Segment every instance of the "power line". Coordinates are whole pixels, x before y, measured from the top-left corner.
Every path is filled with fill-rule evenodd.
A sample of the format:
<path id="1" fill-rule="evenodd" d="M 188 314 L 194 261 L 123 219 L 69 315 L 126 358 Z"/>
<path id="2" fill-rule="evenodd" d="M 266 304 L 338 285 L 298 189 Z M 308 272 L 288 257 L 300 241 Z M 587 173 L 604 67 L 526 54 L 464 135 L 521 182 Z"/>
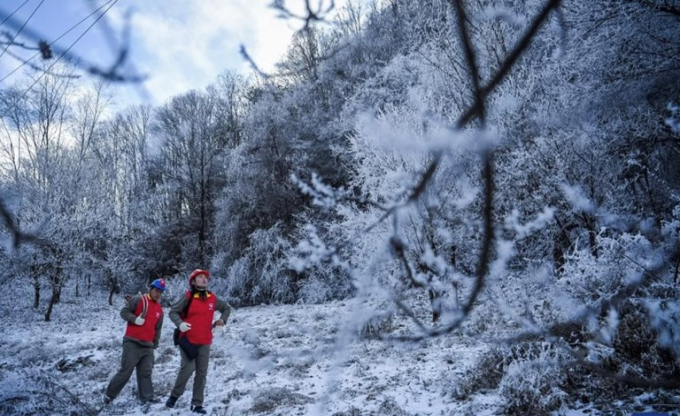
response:
<path id="1" fill-rule="evenodd" d="M 7 54 L 13 57 L 19 61 L 23 62 L 25 63 L 21 65 L 29 65 L 29 67 L 38 72 L 43 71 L 44 71 L 44 67 L 42 68 L 35 64 L 31 63 L 28 61 L 24 62 L 22 57 L 13 53 L 10 49 L 9 51 L 8 49 Z M 51 75 L 66 77 L 66 76 L 62 74 L 48 73 Z M 75 75 L 70 75 L 67 77 L 74 78 L 79 78 L 79 76 Z M 10 72 L 10 74 L 8 76 L 12 74 Z M 0 82 L 2 81 L 1 79 Z"/>
<path id="2" fill-rule="evenodd" d="M 57 64 L 60 59 L 85 35 L 117 2 L 119 0 L 113 0 L 113 3 L 97 17 L 93 23 L 73 42 L 71 44 L 47 69 L 47 70 L 40 75 L 26 90 L 21 96 L 19 100 L 22 100 L 25 96 L 31 89 L 47 72 L 51 70 L 53 66 Z"/>
<path id="3" fill-rule="evenodd" d="M 88 19 L 109 4 L 115 0 L 109 0 L 108 2 L 103 4 L 98 8 L 91 13 L 73 26 L 61 35 L 56 39 L 49 43 L 49 46 L 52 46 L 54 44 Z M 0 80 L 0 84 L 1 83 L 10 76 L 25 65 L 26 65 L 33 59 L 37 56 L 41 54 L 41 52 L 37 52 L 27 60 L 20 65 Z"/>
<path id="4" fill-rule="evenodd" d="M 30 0 L 25 0 L 24 3 L 19 6 L 9 15 L 1 22 L 0 21 L 0 26 L 1 26 L 10 18 Z"/>
<path id="5" fill-rule="evenodd" d="M 18 31 L 6 46 L 2 53 L 0 54 L 0 58 L 2 57 L 8 48 L 21 32 L 37 11 L 42 5 L 43 4 L 45 0 L 41 0 L 37 7 L 34 10 Z M 9 16 L 4 20 L 6 21 L 8 20 L 10 16 Z"/>

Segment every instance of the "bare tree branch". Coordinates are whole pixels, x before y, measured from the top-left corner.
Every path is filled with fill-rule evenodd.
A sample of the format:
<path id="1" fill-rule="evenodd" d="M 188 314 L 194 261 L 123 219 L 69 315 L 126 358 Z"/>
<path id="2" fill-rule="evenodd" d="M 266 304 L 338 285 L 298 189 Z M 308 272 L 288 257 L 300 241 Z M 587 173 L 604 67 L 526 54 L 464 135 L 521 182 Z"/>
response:
<path id="1" fill-rule="evenodd" d="M 49 47 L 53 53 L 58 54 L 60 59 L 62 58 L 71 62 L 79 68 L 91 74 L 96 75 L 113 82 L 120 82 L 139 83 L 145 80 L 146 76 L 122 72 L 121 69 L 127 61 L 129 48 L 129 36 L 124 36 L 126 42 L 119 48 L 116 61 L 109 68 L 103 68 L 87 61 L 77 54 L 70 51 L 73 44 L 67 48 L 63 48 L 56 44 L 56 41 L 49 43 Z M 5 19 L 7 25 L 14 30 L 21 30 L 23 36 L 33 40 L 40 49 L 40 44 L 46 37 L 23 23 L 0 9 L 0 18 Z M 116 4 L 118 0 L 110 0 L 85 18 L 88 18 L 104 7 L 108 6 L 95 20 L 92 24 L 81 37 L 105 15 L 108 10 Z M 81 21 L 68 31 L 79 25 Z M 130 30 L 126 27 L 125 31 Z"/>
<path id="2" fill-rule="evenodd" d="M 46 244 L 45 240 L 36 235 L 28 233 L 21 232 L 14 220 L 12 215 L 5 205 L 1 196 L 0 197 L 0 220 L 8 230 L 11 236 L 12 248 L 17 249 L 22 243 Z"/>

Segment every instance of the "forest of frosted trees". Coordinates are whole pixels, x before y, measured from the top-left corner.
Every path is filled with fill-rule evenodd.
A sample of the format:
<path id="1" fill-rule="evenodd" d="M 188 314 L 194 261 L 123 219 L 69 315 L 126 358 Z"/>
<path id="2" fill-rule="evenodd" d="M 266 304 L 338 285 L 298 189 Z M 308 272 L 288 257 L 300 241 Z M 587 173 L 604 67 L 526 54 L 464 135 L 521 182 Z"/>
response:
<path id="1" fill-rule="evenodd" d="M 506 329 L 509 342 L 493 351 L 503 363 L 540 356 L 564 363 L 544 377 L 561 377 L 577 389 L 588 379 L 604 386 L 644 386 L 679 389 L 679 2 L 657 0 L 385 1 L 369 6 L 352 2 L 336 11 L 334 24 L 309 25 L 295 36 L 276 73 L 245 76 L 226 72 L 204 89 L 176 96 L 160 106 L 142 105 L 113 110 L 117 89 L 98 77 L 73 78 L 76 69 L 64 63 L 0 90 L 0 190 L 2 238 L 0 265 L 3 285 L 30 287 L 30 304 L 48 319 L 63 299 L 92 295 L 110 303 L 118 293 L 132 293 L 154 278 L 183 281 L 191 269 L 208 267 L 214 277 L 211 286 L 238 307 L 278 303 L 318 303 L 355 296 L 381 300 L 377 321 L 387 312 L 412 315 L 413 296 L 422 294 L 433 316 L 419 324 L 413 340 L 465 331 L 482 335 Z M 481 381 L 472 376 L 459 395 L 470 394 Z M 535 339 L 554 345 L 556 350 L 533 350 Z M 390 338 L 377 326 L 376 336 Z"/>

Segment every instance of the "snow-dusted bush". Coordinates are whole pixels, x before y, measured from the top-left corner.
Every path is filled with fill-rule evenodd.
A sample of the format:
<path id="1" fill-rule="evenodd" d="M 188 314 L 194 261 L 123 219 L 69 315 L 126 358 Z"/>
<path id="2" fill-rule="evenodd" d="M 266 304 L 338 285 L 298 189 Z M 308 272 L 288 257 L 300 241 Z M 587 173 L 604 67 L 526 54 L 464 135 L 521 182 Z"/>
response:
<path id="1" fill-rule="evenodd" d="M 401 408 L 394 398 L 389 397 L 378 406 L 377 415 L 386 416 L 410 416 L 410 413 Z"/>
<path id="2" fill-rule="evenodd" d="M 40 414 L 47 414 L 46 410 L 42 409 L 32 396 L 32 387 L 33 383 L 27 376 L 27 374 L 22 374 L 12 371 L 3 371 L 0 375 L 0 382 L 4 387 L 0 395 L 0 413 L 5 414 L 27 415 Z"/>
<path id="3" fill-rule="evenodd" d="M 360 335 L 366 337 L 374 337 L 380 334 L 388 334 L 393 332 L 395 328 L 394 321 L 394 312 L 385 312 L 383 313 L 378 313 L 372 316 L 363 322 L 359 331 Z"/>
<path id="4" fill-rule="evenodd" d="M 549 343 L 525 343 L 513 347 L 506 359 L 505 372 L 500 382 L 499 389 L 505 403 L 503 410 L 505 415 L 541 416 L 557 410 L 567 403 L 568 394 L 566 392 L 567 377 L 563 368 L 559 365 L 562 359 L 566 358 L 566 354 Z"/>
<path id="5" fill-rule="evenodd" d="M 273 302 L 291 302 L 295 300 L 296 294 L 292 272 L 288 269 L 287 252 L 290 248 L 289 242 L 282 236 L 280 227 L 276 225 L 268 230 L 256 230 L 250 237 L 250 244 L 241 257 L 232 264 L 228 271 L 227 295 L 235 299 L 238 303 L 248 305 Z"/>
<path id="6" fill-rule="evenodd" d="M 658 310 L 658 320 L 666 316 L 670 319 L 656 327 L 653 323 L 647 307 L 639 302 L 631 301 L 627 302 L 621 313 L 618 327 L 613 340 L 614 354 L 608 359 L 608 364 L 614 367 L 613 369 L 629 376 L 642 378 L 654 375 L 662 379 L 672 379 L 677 377 L 679 373 L 678 337 L 679 323 L 678 319 L 679 305 L 677 300 Z M 674 341 L 674 332 L 677 337 Z"/>
<path id="7" fill-rule="evenodd" d="M 351 278 L 336 254 L 328 261 L 322 261 L 329 253 L 329 249 L 318 235 L 320 230 L 313 226 L 309 225 L 299 231 L 298 242 L 296 246 L 289 255 L 289 267 L 297 273 L 299 284 L 298 299 L 309 304 L 314 304 L 332 300 L 346 298 L 354 292 L 354 286 Z M 339 226 L 332 222 L 329 226 L 324 227 L 325 239 L 337 239 L 339 232 Z"/>
<path id="8" fill-rule="evenodd" d="M 255 393 L 253 399 L 253 405 L 251 409 L 251 412 L 271 414 L 273 410 L 280 406 L 289 406 L 302 405 L 314 402 L 312 398 L 292 391 L 286 388 L 273 387 L 263 389 Z"/>
<path id="9" fill-rule="evenodd" d="M 598 343 L 586 346 L 600 345 L 610 350 L 605 354 L 598 354 L 595 350 L 593 356 L 603 360 L 609 372 L 626 374 L 633 377 L 667 379 L 678 374 L 679 362 L 679 291 L 677 278 L 669 265 L 660 262 L 665 260 L 667 247 L 653 242 L 641 234 L 625 233 L 615 237 L 598 235 L 599 256 L 594 256 L 590 249 L 576 250 L 570 255 L 564 267 L 565 273 L 559 284 L 587 307 L 597 307 L 602 302 L 616 298 L 625 287 L 639 284 L 634 295 L 612 310 L 607 318 L 600 318 L 592 322 L 589 329 L 598 336 Z M 650 269 L 661 268 L 660 277 L 652 278 Z M 678 231 L 673 231 L 672 237 L 678 239 Z"/>
<path id="10" fill-rule="evenodd" d="M 567 403 L 567 376 L 560 364 L 568 356 L 564 351 L 547 342 L 526 342 L 508 346 L 493 347 L 482 354 L 474 365 L 462 374 L 451 380 L 448 393 L 458 400 L 468 400 L 472 395 L 490 390 L 497 390 L 504 401 L 503 412 L 509 415 L 546 415 Z"/>
<path id="11" fill-rule="evenodd" d="M 322 268 L 326 268 L 326 272 L 321 276 L 316 274 L 304 280 L 298 294 L 298 298 L 305 303 L 312 304 L 316 304 L 326 302 L 335 299 L 341 299 L 351 295 L 353 288 L 351 283 L 348 278 L 344 278 L 343 272 L 332 266 L 323 265 L 318 267 L 313 268 L 312 272 Z"/>
<path id="12" fill-rule="evenodd" d="M 503 376 L 504 364 L 504 353 L 502 349 L 498 347 L 493 347 L 481 355 L 478 359 L 476 363 L 461 376 L 455 378 L 451 387 L 451 395 L 458 400 L 467 400 L 471 395 L 483 390 L 493 390 L 497 388 Z"/>
<path id="13" fill-rule="evenodd" d="M 616 237 L 601 235 L 597 237 L 597 244 L 600 249 L 598 256 L 594 256 L 591 248 L 576 249 L 566 257 L 566 262 L 563 267 L 564 285 L 567 291 L 587 305 L 594 305 L 602 299 L 610 298 L 616 294 L 619 289 L 632 282 L 642 279 L 645 265 L 653 264 L 657 253 L 647 239 L 641 235 L 624 234 Z"/>
<path id="14" fill-rule="evenodd" d="M 0 414 L 22 416 L 43 416 L 89 414 L 97 414 L 100 412 L 94 406 L 79 399 L 75 392 L 70 390 L 72 386 L 62 385 L 60 381 L 50 374 L 39 369 L 31 369 L 15 372 L 11 371 L 3 372 L 2 380 L 3 389 L 0 393 Z"/>
<path id="15" fill-rule="evenodd" d="M 362 416 L 363 414 L 362 410 L 354 406 L 353 406 L 348 409 L 349 410 L 336 412 L 331 416 Z"/>

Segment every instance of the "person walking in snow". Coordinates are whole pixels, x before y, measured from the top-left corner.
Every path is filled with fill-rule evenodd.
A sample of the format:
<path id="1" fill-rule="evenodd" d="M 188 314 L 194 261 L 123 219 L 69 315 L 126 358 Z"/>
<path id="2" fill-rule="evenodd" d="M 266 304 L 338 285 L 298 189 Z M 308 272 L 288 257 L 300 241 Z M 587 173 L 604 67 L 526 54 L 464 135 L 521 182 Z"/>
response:
<path id="1" fill-rule="evenodd" d="M 228 303 L 216 297 L 214 293 L 207 290 L 210 274 L 208 270 L 195 269 L 189 276 L 189 290 L 178 299 L 172 306 L 169 315 L 171 320 L 177 327 L 177 344 L 180 348 L 181 362 L 176 381 L 166 404 L 167 408 L 174 408 L 178 399 L 184 392 L 189 379 L 194 372 L 193 392 L 190 410 L 195 413 L 206 414 L 203 404 L 210 349 L 213 339 L 212 328 L 224 326 L 230 314 L 231 308 Z M 222 313 L 220 318 L 213 323 L 215 311 Z"/>
<path id="2" fill-rule="evenodd" d="M 159 401 L 154 396 L 152 381 L 152 373 L 154 362 L 154 349 L 158 348 L 163 320 L 163 313 L 160 301 L 162 295 L 166 288 L 166 282 L 162 279 L 156 279 L 149 286 L 150 290 L 146 295 L 139 294 L 129 298 L 120 312 L 120 316 L 127 322 L 126 330 L 123 339 L 123 349 L 120 369 L 111 380 L 106 390 L 105 403 L 110 403 L 118 396 L 129 380 L 134 369 L 136 371 L 139 399 L 144 403 L 150 403 Z"/>

